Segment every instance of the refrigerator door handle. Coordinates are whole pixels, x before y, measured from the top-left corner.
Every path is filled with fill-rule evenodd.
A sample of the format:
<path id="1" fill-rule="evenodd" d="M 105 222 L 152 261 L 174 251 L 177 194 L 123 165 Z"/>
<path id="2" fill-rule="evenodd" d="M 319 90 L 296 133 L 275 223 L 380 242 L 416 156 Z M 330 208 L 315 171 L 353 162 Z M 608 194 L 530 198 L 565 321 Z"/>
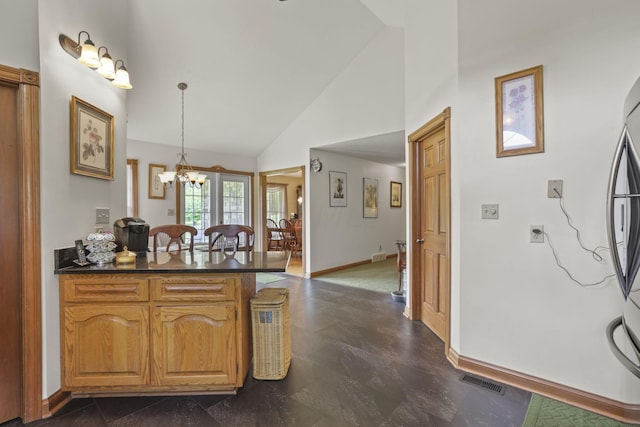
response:
<path id="1" fill-rule="evenodd" d="M 616 239 L 615 214 L 615 193 L 619 170 L 622 159 L 625 152 L 628 133 L 626 126 L 625 126 L 620 137 L 614 156 L 610 174 L 607 192 L 607 208 L 606 213 L 607 231 L 611 256 L 612 256 L 613 266 L 625 299 L 627 298 L 625 272 L 621 263 Z M 625 207 L 623 203 L 622 208 L 623 213 Z M 625 227 L 623 221 L 621 227 Z"/>

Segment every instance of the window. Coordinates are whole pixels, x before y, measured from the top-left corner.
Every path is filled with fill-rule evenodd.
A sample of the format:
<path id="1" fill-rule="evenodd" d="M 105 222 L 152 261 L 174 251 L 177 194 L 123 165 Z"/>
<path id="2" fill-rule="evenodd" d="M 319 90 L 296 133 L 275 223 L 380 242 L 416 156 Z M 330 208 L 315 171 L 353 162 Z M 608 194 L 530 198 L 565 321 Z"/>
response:
<path id="1" fill-rule="evenodd" d="M 188 184 L 184 186 L 184 223 L 195 227 L 198 232 L 193 242 L 202 242 L 204 239 L 204 230 L 211 225 L 211 200 L 210 181 L 208 178 L 200 188 L 192 187 Z"/>
<path id="2" fill-rule="evenodd" d="M 287 202 L 286 193 L 286 184 L 267 184 L 266 203 L 267 219 L 271 219 L 278 225 L 279 220 L 286 217 Z"/>
<path id="3" fill-rule="evenodd" d="M 221 206 L 218 217 L 223 220 L 218 223 L 225 224 L 237 224 L 250 225 L 249 209 L 250 205 L 249 200 L 249 177 L 245 176 L 229 175 L 219 175 L 220 189 L 222 200 L 219 206 Z"/>
<path id="4" fill-rule="evenodd" d="M 194 240 L 195 244 L 207 242 L 203 231 L 215 224 L 236 224 L 251 225 L 251 189 L 250 185 L 251 175 L 235 174 L 226 174 L 204 170 L 200 171 L 209 177 L 200 188 L 192 187 L 188 184 L 178 187 L 180 206 L 180 222 L 194 227 L 199 231 Z"/>

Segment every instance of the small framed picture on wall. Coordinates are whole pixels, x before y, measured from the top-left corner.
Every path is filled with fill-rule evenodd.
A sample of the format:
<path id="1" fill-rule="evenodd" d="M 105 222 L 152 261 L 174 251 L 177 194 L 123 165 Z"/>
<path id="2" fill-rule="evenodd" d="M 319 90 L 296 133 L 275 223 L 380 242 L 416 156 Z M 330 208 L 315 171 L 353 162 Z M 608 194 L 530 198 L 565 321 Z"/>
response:
<path id="1" fill-rule="evenodd" d="M 164 186 L 159 177 L 159 174 L 166 171 L 166 165 L 154 164 L 149 164 L 148 196 L 149 199 L 165 199 L 165 190 Z"/>
<path id="2" fill-rule="evenodd" d="M 390 181 L 390 207 L 402 207 L 402 183 L 398 182 Z"/>
<path id="3" fill-rule="evenodd" d="M 369 178 L 363 178 L 363 218 L 378 218 L 378 180 Z"/>
<path id="4" fill-rule="evenodd" d="M 347 207 L 347 174 L 343 172 L 329 171 L 329 176 L 330 207 Z"/>

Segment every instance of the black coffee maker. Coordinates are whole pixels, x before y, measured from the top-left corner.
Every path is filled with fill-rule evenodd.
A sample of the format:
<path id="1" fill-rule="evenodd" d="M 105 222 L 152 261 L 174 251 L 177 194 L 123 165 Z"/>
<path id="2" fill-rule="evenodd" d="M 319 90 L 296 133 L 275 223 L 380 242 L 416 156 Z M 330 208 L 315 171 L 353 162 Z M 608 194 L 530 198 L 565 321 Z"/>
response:
<path id="1" fill-rule="evenodd" d="M 117 251 L 122 251 L 125 246 L 131 251 L 137 253 L 142 252 L 146 252 L 148 248 L 149 226 L 142 218 L 126 217 L 115 221 L 113 226 L 117 247 Z"/>

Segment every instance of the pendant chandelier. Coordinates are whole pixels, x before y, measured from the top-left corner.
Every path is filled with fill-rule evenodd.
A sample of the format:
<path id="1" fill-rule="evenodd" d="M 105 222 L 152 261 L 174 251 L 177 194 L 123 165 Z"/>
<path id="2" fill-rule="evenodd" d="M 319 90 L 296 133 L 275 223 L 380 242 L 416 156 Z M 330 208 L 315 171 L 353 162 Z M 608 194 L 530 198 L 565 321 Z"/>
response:
<path id="1" fill-rule="evenodd" d="M 192 187 L 194 186 L 199 187 L 203 185 L 208 175 L 206 175 L 194 170 L 189 164 L 186 159 L 186 154 L 184 148 L 184 92 L 188 85 L 182 81 L 178 86 L 182 93 L 182 117 L 181 140 L 181 151 L 178 155 L 178 161 L 175 166 L 173 171 L 168 171 L 158 174 L 159 178 L 163 184 L 171 186 L 174 181 L 182 183 L 184 185 L 188 182 Z"/>

